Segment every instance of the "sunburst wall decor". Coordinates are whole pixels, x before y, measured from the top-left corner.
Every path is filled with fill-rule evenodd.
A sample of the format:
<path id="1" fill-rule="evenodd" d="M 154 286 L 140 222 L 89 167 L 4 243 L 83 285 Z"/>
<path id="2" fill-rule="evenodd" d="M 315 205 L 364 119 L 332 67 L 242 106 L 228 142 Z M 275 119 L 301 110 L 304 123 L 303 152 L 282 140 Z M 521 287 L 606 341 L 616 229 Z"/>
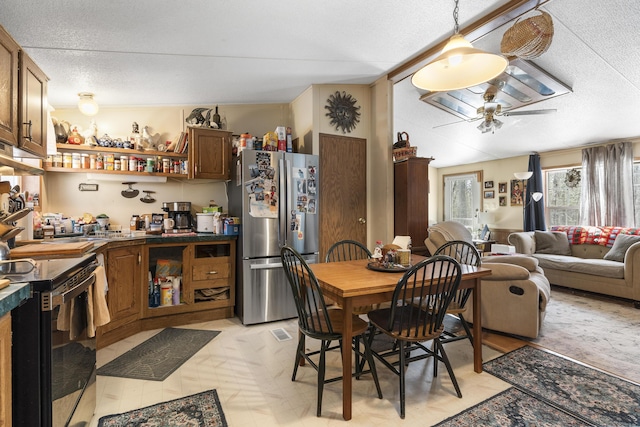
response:
<path id="1" fill-rule="evenodd" d="M 349 133 L 354 130 L 359 120 L 360 114 L 359 110 L 361 106 L 356 106 L 357 100 L 343 90 L 342 92 L 336 91 L 335 94 L 330 95 L 327 101 L 327 105 L 324 107 L 329 111 L 325 115 L 330 118 L 330 125 L 335 126 L 336 130 L 342 130 L 343 133 Z"/>

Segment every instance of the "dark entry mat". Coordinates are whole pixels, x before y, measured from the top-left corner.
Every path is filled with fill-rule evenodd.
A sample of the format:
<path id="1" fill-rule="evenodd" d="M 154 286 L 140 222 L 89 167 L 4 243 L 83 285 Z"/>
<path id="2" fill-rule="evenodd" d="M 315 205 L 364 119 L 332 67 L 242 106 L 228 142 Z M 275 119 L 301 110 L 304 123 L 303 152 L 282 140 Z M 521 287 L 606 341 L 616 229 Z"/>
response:
<path id="1" fill-rule="evenodd" d="M 97 375 L 122 377 L 127 378 L 157 381 L 163 381 L 186 361 L 219 334 L 221 331 L 211 331 L 175 328 L 167 328 L 97 370 Z"/>

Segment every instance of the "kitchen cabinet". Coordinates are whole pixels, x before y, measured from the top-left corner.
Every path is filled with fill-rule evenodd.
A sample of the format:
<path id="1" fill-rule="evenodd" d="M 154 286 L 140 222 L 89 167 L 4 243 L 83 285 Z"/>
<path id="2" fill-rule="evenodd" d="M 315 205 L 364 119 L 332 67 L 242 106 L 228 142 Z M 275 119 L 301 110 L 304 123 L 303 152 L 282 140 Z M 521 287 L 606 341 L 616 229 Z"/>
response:
<path id="1" fill-rule="evenodd" d="M 428 169 L 431 158 L 425 158 L 413 157 L 401 162 L 394 163 L 394 235 L 411 236 L 412 252 L 422 255 L 427 253 L 424 241 L 427 236 L 428 220 L 428 210 L 429 180 Z"/>
<path id="2" fill-rule="evenodd" d="M 20 47 L 6 31 L 0 25 L 0 141 L 7 143 L 13 146 L 17 146 L 19 130 L 18 125 L 18 75 L 19 55 Z"/>
<path id="3" fill-rule="evenodd" d="M 194 179 L 217 179 L 226 180 L 230 179 L 231 153 L 231 138 L 232 132 L 206 128 L 189 127 L 188 131 L 189 171 L 189 178 Z"/>
<path id="4" fill-rule="evenodd" d="M 11 314 L 9 313 L 0 318 L 0 426 L 10 426 L 12 422 L 12 389 L 11 340 Z"/>
<path id="5" fill-rule="evenodd" d="M 21 149 L 15 154 L 25 157 L 37 157 L 44 158 L 46 154 L 47 120 L 47 76 L 20 47 L 4 29 L 0 26 L 0 89 L 0 141 Z"/>
<path id="6" fill-rule="evenodd" d="M 41 158 L 45 158 L 47 149 L 47 110 L 48 106 L 47 95 L 47 86 L 48 78 L 43 72 L 24 51 L 20 51 L 20 76 L 19 81 L 20 105 L 19 115 L 20 131 L 18 147 L 22 150 Z"/>
<path id="7" fill-rule="evenodd" d="M 112 321 L 103 327 L 103 332 L 108 331 L 138 320 L 140 316 L 140 300 L 139 285 L 143 282 L 142 257 L 143 244 L 106 250 L 106 265 L 108 288 L 107 303 Z"/>
<path id="8" fill-rule="evenodd" d="M 182 154 L 170 152 L 164 152 L 147 150 L 141 151 L 132 149 L 100 147 L 96 146 L 65 144 L 56 144 L 57 151 L 63 153 L 98 154 L 113 154 L 115 158 L 119 158 L 123 156 L 140 158 L 145 160 L 150 157 L 154 158 L 157 163 L 157 158 L 168 158 L 172 161 L 180 161 L 187 160 L 187 154 Z M 44 170 L 51 172 L 80 173 L 99 173 L 129 175 L 152 176 L 164 176 L 178 178 L 187 178 L 186 174 L 155 172 L 140 172 L 129 170 L 114 170 L 60 167 L 53 165 L 48 159 L 44 165 Z"/>
<path id="9" fill-rule="evenodd" d="M 192 241 L 188 238 L 172 243 L 172 238 L 132 245 L 126 242 L 113 242 L 106 245 L 118 245 L 104 250 L 109 289 L 107 301 L 112 322 L 97 328 L 97 345 L 99 349 L 142 331 L 206 321 L 233 317 L 235 304 L 235 264 L 236 242 L 235 238 L 219 238 Z M 155 278 L 159 264 L 165 275 L 178 275 L 182 277 L 180 288 L 180 304 L 150 307 L 148 272 Z M 218 296 L 214 300 L 212 295 Z"/>
<path id="10" fill-rule="evenodd" d="M 221 309 L 220 313 L 224 313 L 223 317 L 232 317 L 235 303 L 235 240 L 221 240 L 207 243 L 173 244 L 147 245 L 145 253 L 145 272 L 150 271 L 153 277 L 164 275 L 181 275 L 180 298 L 180 304 L 174 305 L 161 305 L 157 307 L 151 307 L 148 301 L 149 294 L 148 286 L 144 286 L 142 294 L 146 299 L 142 313 L 142 318 L 150 318 L 167 316 L 213 309 Z"/>

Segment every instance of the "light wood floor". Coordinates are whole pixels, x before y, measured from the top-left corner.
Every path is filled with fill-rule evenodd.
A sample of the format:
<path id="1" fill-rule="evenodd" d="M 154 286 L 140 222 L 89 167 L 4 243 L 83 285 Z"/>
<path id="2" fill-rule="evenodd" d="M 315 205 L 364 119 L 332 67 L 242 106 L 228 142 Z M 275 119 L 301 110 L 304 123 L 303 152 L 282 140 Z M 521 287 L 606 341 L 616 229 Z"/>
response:
<path id="1" fill-rule="evenodd" d="M 310 366 L 300 367 L 296 382 L 291 381 L 297 333 L 297 319 L 245 327 L 235 318 L 186 326 L 190 328 L 222 331 L 219 335 L 163 382 L 157 382 L 98 376 L 97 381 L 97 410 L 91 425 L 96 427 L 100 416 L 124 412 L 212 389 L 217 389 L 229 426 L 319 426 L 346 425 L 342 419 L 341 382 L 325 385 L 322 418 L 316 418 L 316 373 Z M 433 379 L 433 363 L 416 362 L 410 365 L 407 371 L 407 396 L 406 419 L 401 421 L 399 414 L 398 378 L 380 364 L 377 364 L 384 399 L 378 400 L 371 377 L 365 376 L 353 384 L 353 417 L 348 426 L 367 426 L 432 425 L 484 400 L 509 387 L 506 383 L 486 373 L 478 374 L 473 371 L 472 348 L 467 339 L 447 344 L 446 349 L 464 398 L 458 399 L 445 367 L 440 365 L 437 378 Z M 98 351 L 98 367 L 106 363 L 157 333 L 159 330 L 140 333 Z M 486 334 L 487 345 L 483 346 L 483 361 L 490 360 L 524 342 L 496 334 Z M 328 376 L 341 374 L 339 351 L 335 351 L 328 361 Z M 285 341 L 277 341 L 271 331 L 282 327 L 293 339 Z"/>

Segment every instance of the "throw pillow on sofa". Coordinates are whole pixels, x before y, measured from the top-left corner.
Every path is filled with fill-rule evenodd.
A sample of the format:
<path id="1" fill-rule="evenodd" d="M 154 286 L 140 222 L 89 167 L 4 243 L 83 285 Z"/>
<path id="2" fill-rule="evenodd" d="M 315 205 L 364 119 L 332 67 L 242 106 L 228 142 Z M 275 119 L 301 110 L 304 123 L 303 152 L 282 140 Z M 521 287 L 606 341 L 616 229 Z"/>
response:
<path id="1" fill-rule="evenodd" d="M 566 255 L 572 255 L 567 235 L 565 232 L 549 231 L 535 231 L 535 244 L 536 248 L 535 253 L 543 254 Z"/>
<path id="2" fill-rule="evenodd" d="M 623 262 L 626 252 L 630 246 L 637 242 L 640 242 L 640 236 L 623 234 L 616 235 L 613 245 L 609 252 L 602 259 Z"/>

